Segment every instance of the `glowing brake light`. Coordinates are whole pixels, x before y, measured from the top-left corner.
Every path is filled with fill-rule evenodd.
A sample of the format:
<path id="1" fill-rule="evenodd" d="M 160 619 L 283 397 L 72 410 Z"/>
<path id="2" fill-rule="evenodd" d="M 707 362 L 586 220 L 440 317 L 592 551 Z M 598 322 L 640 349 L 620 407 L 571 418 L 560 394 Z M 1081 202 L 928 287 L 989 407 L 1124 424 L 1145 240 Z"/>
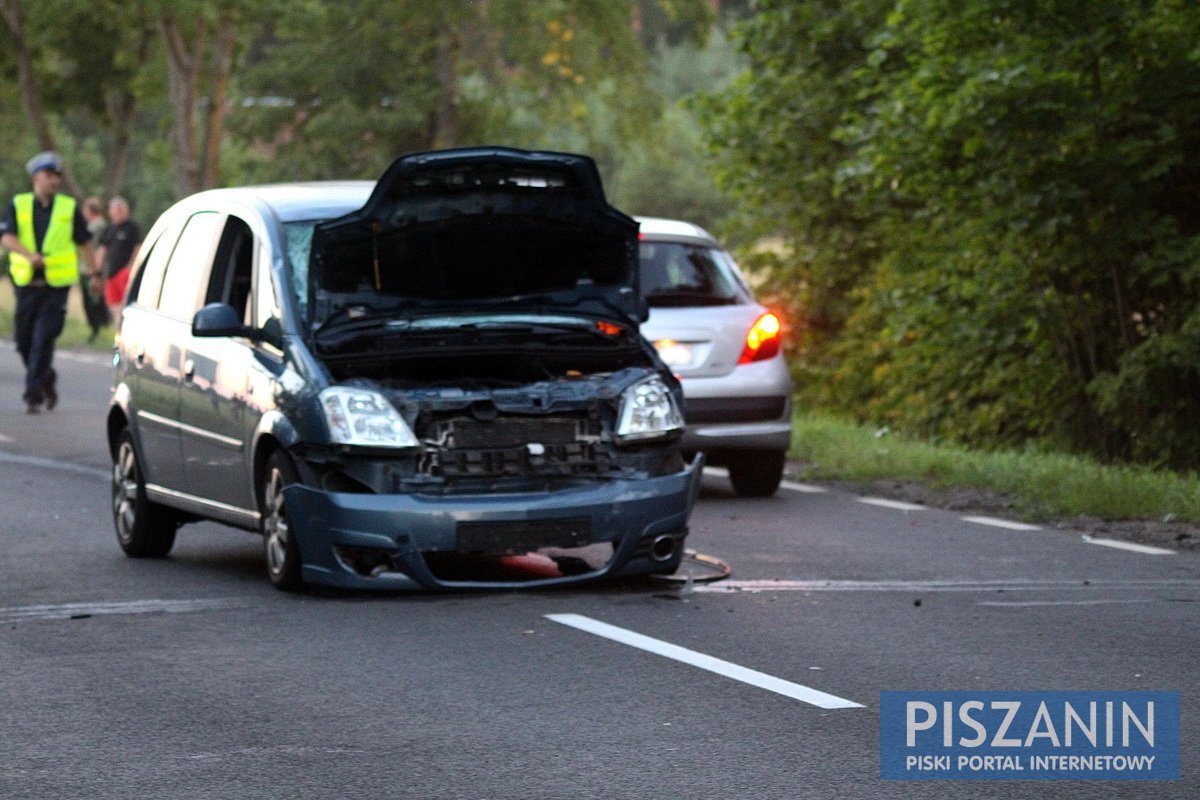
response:
<path id="1" fill-rule="evenodd" d="M 773 357 L 779 353 L 782 340 L 782 326 L 780 320 L 775 314 L 768 312 L 759 317 L 747 333 L 745 344 L 737 363 L 744 364 L 768 359 Z"/>

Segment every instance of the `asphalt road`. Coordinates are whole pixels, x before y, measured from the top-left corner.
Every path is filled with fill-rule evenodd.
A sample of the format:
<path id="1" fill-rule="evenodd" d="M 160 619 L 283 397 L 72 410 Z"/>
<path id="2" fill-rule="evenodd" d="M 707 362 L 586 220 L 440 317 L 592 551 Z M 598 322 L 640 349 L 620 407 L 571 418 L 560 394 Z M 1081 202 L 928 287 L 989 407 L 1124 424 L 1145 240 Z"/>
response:
<path id="1" fill-rule="evenodd" d="M 1200 695 L 1195 678 L 1200 645 L 1200 557 L 1119 550 L 1058 530 L 1015 530 L 964 520 L 965 513 L 871 504 L 848 492 L 793 485 L 768 500 L 737 500 L 720 474 L 707 476 L 688 544 L 733 566 L 732 582 L 680 588 L 645 582 L 543 592 L 441 595 L 285 595 L 269 587 L 255 536 L 213 524 L 185 526 L 169 560 L 126 560 L 111 533 L 103 424 L 110 370 L 102 353 L 60 354 L 61 407 L 52 413 L 27 416 L 20 401 L 20 364 L 6 343 L 0 362 L 0 798 L 553 798 L 1200 797 Z M 1183 706 L 1180 782 L 895 782 L 879 778 L 879 705 L 883 690 L 1178 690 Z M 738 665 L 812 690 L 796 699 L 563 624 L 546 615 L 577 615 Z M 827 695 L 850 708 L 813 705 Z"/>

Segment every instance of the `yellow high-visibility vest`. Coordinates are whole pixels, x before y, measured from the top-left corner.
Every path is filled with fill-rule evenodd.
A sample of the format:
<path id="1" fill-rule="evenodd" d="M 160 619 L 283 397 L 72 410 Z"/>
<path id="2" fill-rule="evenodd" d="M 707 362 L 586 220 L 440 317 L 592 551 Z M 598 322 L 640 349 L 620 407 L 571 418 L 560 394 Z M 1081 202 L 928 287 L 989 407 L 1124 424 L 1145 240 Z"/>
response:
<path id="1" fill-rule="evenodd" d="M 78 253 L 73 237 L 74 217 L 76 206 L 74 198 L 57 193 L 52 202 L 50 221 L 43 240 L 41 252 L 45 260 L 45 278 L 48 285 L 55 287 L 70 286 L 79 280 Z M 35 198 L 33 193 L 25 193 L 13 197 L 18 237 L 22 245 L 31 252 L 37 252 L 33 221 L 33 206 Z M 32 279 L 34 270 L 30 260 L 12 251 L 9 255 L 11 279 L 16 286 L 27 286 Z"/>

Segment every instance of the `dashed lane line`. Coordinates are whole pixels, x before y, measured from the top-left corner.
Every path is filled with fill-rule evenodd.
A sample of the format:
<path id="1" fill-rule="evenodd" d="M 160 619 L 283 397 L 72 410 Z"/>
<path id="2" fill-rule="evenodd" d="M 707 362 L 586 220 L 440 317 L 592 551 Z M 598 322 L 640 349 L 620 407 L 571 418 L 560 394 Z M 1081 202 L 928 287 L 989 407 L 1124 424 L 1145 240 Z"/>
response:
<path id="1" fill-rule="evenodd" d="M 1143 604 L 1155 602 L 1153 599 L 1105 599 L 1083 600 L 1035 601 L 980 601 L 975 605 L 989 607 L 1046 607 L 1069 606 L 1091 606 L 1121 604 Z"/>
<path id="2" fill-rule="evenodd" d="M 99 366 L 111 366 L 113 363 L 113 356 L 96 353 L 77 352 L 68 350 L 59 350 L 55 352 L 55 357 L 60 359 Z"/>
<path id="3" fill-rule="evenodd" d="M 1004 519 L 984 516 L 963 516 L 962 521 L 985 526 L 1017 531 L 1037 531 L 1041 530 L 1040 526 L 1016 522 Z"/>
<path id="4" fill-rule="evenodd" d="M 816 494 L 821 493 L 827 493 L 828 489 L 814 485 L 784 480 L 780 482 L 780 487 L 786 489 L 799 492 Z M 705 467 L 704 471 L 706 475 L 728 478 L 729 474 L 728 469 L 721 467 Z"/>
<path id="5" fill-rule="evenodd" d="M 577 614 L 547 614 L 547 619 L 585 632 L 683 663 L 825 709 L 863 708 L 861 704 L 754 670 L 720 659 Z"/>
<path id="6" fill-rule="evenodd" d="M 866 504 L 895 510 L 906 511 L 915 511 L 926 510 L 927 506 L 882 498 L 862 496 L 855 499 L 859 502 Z"/>
<path id="7" fill-rule="evenodd" d="M 1133 552 L 1150 555 L 1175 555 L 1176 551 L 1167 549 L 1128 542 L 1092 537 L 1094 536 L 1085 534 L 1080 538 L 1087 543 L 1097 545 Z"/>
<path id="8" fill-rule="evenodd" d="M 780 485 L 782 488 L 798 492 L 816 494 L 827 493 L 828 489 L 820 486 L 788 481 L 782 481 Z"/>
<path id="9" fill-rule="evenodd" d="M 14 464 L 24 466 L 30 466 L 78 474 L 99 479 L 107 480 L 111 477 L 109 470 L 59 460 L 8 452 L 0 451 L 0 463 Z"/>

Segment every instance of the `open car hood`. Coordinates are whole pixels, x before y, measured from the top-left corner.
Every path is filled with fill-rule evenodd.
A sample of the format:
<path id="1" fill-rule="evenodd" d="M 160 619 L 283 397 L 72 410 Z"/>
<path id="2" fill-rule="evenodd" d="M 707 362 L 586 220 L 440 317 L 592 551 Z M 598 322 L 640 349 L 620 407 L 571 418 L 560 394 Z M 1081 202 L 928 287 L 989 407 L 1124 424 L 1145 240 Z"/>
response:
<path id="1" fill-rule="evenodd" d="M 580 313 L 635 323 L 645 320 L 647 311 L 638 291 L 637 246 L 638 223 L 607 203 L 594 161 L 583 155 L 489 147 L 426 152 L 401 156 L 384 173 L 366 204 L 359 210 L 315 227 L 309 273 L 309 304 L 316 322 L 349 305 L 405 310 L 513 308 Z"/>

